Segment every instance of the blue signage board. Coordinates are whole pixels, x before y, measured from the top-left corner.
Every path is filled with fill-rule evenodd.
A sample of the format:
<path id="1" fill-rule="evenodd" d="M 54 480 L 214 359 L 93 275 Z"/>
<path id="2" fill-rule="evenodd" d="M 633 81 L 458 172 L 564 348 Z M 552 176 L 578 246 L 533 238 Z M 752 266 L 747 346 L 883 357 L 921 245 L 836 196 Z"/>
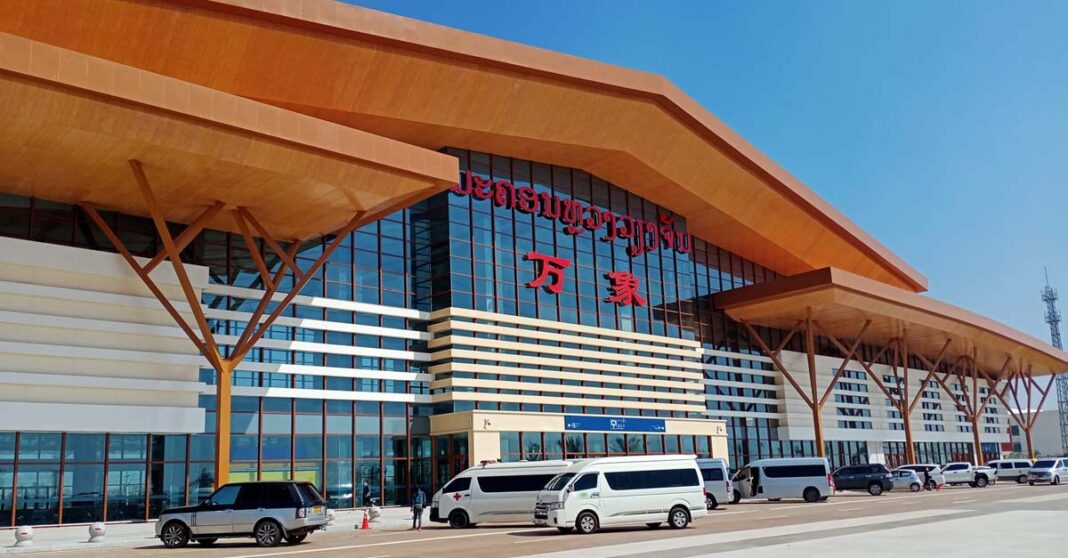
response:
<path id="1" fill-rule="evenodd" d="M 665 419 L 630 417 L 621 417 L 574 415 L 566 415 L 565 420 L 565 431 L 603 431 L 626 432 L 643 432 L 662 433 L 666 432 Z"/>

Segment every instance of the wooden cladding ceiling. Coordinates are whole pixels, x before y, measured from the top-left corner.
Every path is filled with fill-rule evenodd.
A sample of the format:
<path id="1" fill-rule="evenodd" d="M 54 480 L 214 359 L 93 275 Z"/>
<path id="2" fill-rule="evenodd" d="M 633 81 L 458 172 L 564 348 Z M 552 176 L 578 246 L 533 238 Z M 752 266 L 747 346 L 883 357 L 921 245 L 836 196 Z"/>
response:
<path id="1" fill-rule="evenodd" d="M 933 359 L 950 339 L 947 359 L 974 355 L 980 367 L 996 375 L 1009 357 L 1017 364 L 1030 365 L 1029 372 L 1035 375 L 1068 371 L 1068 354 L 1041 341 L 997 322 L 952 305 L 841 270 L 828 268 L 717 294 L 714 302 L 733 319 L 759 325 L 790 330 L 811 311 L 812 319 L 828 334 L 840 339 L 853 339 L 866 321 L 871 320 L 863 341 L 884 347 L 893 339 L 906 338 L 909 350 Z"/>
<path id="2" fill-rule="evenodd" d="M 285 240 L 301 239 L 338 230 L 361 211 L 370 219 L 447 188 L 455 170 L 455 158 L 227 94 L 11 35 L 0 34 L 0 186 L 5 192 L 76 204 L 85 202 L 111 210 L 147 217 L 148 213 L 127 160 L 141 160 L 168 222 L 189 223 L 217 201 L 253 212 L 270 233 Z M 206 223 L 212 229 L 238 231 L 230 211 L 221 211 Z"/>
<path id="3" fill-rule="evenodd" d="M 581 168 L 686 216 L 691 232 L 781 273 L 790 275 L 832 265 L 913 292 L 926 290 L 926 279 L 661 77 L 589 61 L 324 0 L 189 2 L 94 0 L 39 0 L 13 3 L 0 12 L 1 30 L 280 107 L 433 150 L 453 146 Z"/>

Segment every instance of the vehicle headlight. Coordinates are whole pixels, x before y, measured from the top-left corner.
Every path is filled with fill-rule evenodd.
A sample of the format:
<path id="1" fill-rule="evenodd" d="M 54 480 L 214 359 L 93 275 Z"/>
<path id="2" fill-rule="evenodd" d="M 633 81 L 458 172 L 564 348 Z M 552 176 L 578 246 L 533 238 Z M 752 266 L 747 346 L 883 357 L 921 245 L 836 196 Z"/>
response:
<path id="1" fill-rule="evenodd" d="M 555 502 L 547 504 L 547 510 L 551 511 L 553 510 L 557 510 L 564 509 L 564 506 L 565 507 L 563 502 Z"/>

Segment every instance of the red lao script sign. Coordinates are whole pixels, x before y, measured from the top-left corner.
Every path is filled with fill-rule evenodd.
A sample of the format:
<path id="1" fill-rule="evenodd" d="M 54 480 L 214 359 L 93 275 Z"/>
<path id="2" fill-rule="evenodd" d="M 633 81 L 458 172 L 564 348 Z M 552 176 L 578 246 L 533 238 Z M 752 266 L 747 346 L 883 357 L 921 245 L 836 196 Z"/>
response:
<path id="1" fill-rule="evenodd" d="M 571 266 L 571 261 L 566 259 L 547 255 L 532 251 L 526 254 L 524 258 L 526 260 L 535 262 L 537 271 L 537 277 L 526 285 L 535 289 L 544 286 L 550 292 L 554 294 L 558 294 L 562 291 L 564 278 L 563 271 Z"/>
<path id="2" fill-rule="evenodd" d="M 612 294 L 604 300 L 608 302 L 613 302 L 619 305 L 630 306 L 634 305 L 641 306 L 646 306 L 646 300 L 638 294 L 638 289 L 640 285 L 639 279 L 629 272 L 624 271 L 606 273 L 609 280 L 610 278 Z"/>
<path id="3" fill-rule="evenodd" d="M 564 232 L 571 235 L 578 235 L 587 230 L 593 233 L 603 229 L 605 233 L 598 239 L 609 243 L 617 238 L 630 240 L 627 252 L 632 258 L 661 248 L 674 250 L 680 253 L 689 253 L 692 249 L 692 234 L 674 230 L 674 216 L 660 214 L 659 223 L 646 221 L 595 207 L 574 199 L 562 199 L 547 192 L 537 192 L 534 188 L 527 186 L 517 188 L 508 180 L 483 178 L 467 170 L 462 181 L 452 186 L 450 190 L 453 194 L 473 197 L 478 200 L 491 200 L 494 205 L 519 211 L 528 214 L 536 214 L 565 224 Z"/>

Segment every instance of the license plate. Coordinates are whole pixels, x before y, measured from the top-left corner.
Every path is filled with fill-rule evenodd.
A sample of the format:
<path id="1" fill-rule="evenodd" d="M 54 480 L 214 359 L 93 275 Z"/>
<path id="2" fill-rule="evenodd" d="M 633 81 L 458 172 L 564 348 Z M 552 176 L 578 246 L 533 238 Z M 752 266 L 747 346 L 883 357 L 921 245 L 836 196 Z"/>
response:
<path id="1" fill-rule="evenodd" d="M 322 511 L 322 507 L 320 506 L 314 506 L 313 511 L 315 513 L 319 513 Z"/>

